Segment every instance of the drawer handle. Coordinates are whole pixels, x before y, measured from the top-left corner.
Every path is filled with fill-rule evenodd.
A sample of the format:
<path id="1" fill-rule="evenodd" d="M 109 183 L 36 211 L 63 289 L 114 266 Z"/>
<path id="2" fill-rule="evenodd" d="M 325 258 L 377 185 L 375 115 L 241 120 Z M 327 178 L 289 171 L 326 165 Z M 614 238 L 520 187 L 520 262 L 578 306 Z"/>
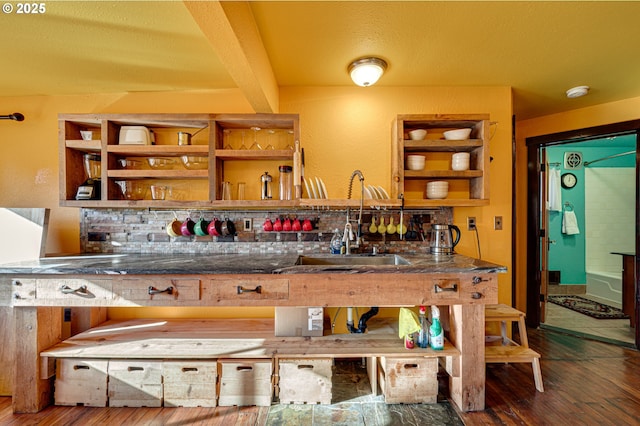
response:
<path id="1" fill-rule="evenodd" d="M 482 294 L 478 292 L 475 292 L 471 294 L 471 298 L 474 299 L 480 299 L 482 298 Z"/>
<path id="2" fill-rule="evenodd" d="M 476 285 L 484 281 L 490 281 L 487 279 L 482 279 L 482 278 L 478 276 L 474 276 L 472 279 L 472 284 Z"/>
<path id="3" fill-rule="evenodd" d="M 172 295 L 174 290 L 172 286 L 170 286 L 163 290 L 156 289 L 155 287 L 151 286 L 149 286 L 148 289 L 148 294 L 151 295 L 159 294 L 163 293 L 167 293 L 168 295 Z"/>
<path id="4" fill-rule="evenodd" d="M 63 285 L 60 289 L 60 291 L 64 294 L 73 294 L 82 297 L 88 298 L 92 298 L 95 296 L 88 290 L 86 285 L 82 285 L 76 289 L 71 288 L 67 285 Z"/>
<path id="5" fill-rule="evenodd" d="M 237 294 L 250 293 L 254 293 L 261 294 L 262 292 L 262 287 L 260 284 L 253 289 L 247 289 L 242 286 L 237 286 Z"/>
<path id="6" fill-rule="evenodd" d="M 448 292 L 457 292 L 458 288 L 457 284 L 453 284 L 452 287 L 448 288 L 443 288 L 436 284 L 434 288 L 435 289 L 435 293 Z"/>

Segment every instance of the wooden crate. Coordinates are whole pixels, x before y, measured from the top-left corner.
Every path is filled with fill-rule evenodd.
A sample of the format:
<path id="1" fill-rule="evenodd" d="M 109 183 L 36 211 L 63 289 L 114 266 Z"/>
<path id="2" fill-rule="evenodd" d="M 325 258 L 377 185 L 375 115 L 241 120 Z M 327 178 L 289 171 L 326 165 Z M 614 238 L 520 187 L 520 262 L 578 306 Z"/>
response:
<path id="1" fill-rule="evenodd" d="M 245 406 L 249 405 L 264 406 L 270 406 L 272 398 L 272 372 L 273 368 L 271 359 L 254 359 L 250 360 L 231 359 L 227 360 L 219 360 L 220 372 L 220 384 L 218 406 Z"/>
<path id="2" fill-rule="evenodd" d="M 109 404 L 110 407 L 161 407 L 163 396 L 162 371 L 162 361 L 154 361 L 118 360 L 110 360 L 108 366 L 109 382 L 108 386 Z"/>
<path id="3" fill-rule="evenodd" d="M 108 376 L 107 377 L 108 360 L 74 359 L 57 359 L 54 399 L 56 405 L 73 406 L 79 405 L 95 407 L 107 407 L 107 402 Z"/>
<path id="4" fill-rule="evenodd" d="M 175 361 L 164 361 L 162 365 L 163 373 L 164 407 L 216 407 L 216 401 L 217 361 L 195 361 L 177 360 Z"/>
<path id="5" fill-rule="evenodd" d="M 296 359 L 279 359 L 279 398 L 281 403 L 286 403 L 303 404 L 310 403 L 331 404 L 332 392 L 332 358 Z"/>
<path id="6" fill-rule="evenodd" d="M 380 357 L 379 380 L 380 386 L 385 397 L 385 402 L 390 404 L 403 403 L 437 403 L 438 385 L 437 377 L 438 365 L 438 361 L 437 357 L 431 358 L 418 357 L 412 358 L 404 358 Z"/>

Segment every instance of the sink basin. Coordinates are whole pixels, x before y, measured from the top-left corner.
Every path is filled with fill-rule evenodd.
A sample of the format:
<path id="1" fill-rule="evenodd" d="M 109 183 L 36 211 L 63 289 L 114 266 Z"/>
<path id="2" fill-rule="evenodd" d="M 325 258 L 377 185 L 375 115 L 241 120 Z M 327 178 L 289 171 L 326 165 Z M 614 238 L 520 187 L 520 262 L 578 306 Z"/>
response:
<path id="1" fill-rule="evenodd" d="M 404 258 L 398 255 L 348 255 L 312 255 L 308 256 L 299 256 L 296 265 L 335 266 L 374 266 L 397 265 L 410 265 L 410 262 Z"/>

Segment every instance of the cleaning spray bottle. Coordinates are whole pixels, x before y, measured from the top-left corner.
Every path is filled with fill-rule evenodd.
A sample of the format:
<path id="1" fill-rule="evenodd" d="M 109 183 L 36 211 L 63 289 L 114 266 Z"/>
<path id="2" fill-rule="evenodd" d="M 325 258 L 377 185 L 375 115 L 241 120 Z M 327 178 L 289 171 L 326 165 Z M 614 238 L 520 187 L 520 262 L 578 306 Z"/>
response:
<path id="1" fill-rule="evenodd" d="M 444 347 L 444 332 L 441 325 L 440 320 L 440 314 L 439 309 L 436 305 L 431 307 L 432 315 L 432 323 L 429 330 L 429 335 L 430 345 L 433 350 L 442 350 Z"/>

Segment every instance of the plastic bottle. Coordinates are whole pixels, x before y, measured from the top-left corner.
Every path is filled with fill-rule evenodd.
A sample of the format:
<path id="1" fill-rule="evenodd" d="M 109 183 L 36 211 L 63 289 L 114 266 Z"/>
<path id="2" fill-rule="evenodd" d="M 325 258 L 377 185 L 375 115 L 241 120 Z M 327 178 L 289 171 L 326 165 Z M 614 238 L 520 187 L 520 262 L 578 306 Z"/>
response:
<path id="1" fill-rule="evenodd" d="M 338 229 L 337 228 L 334 230 L 334 234 L 331 240 L 330 245 L 330 250 L 331 254 L 341 254 L 342 238 Z"/>
<path id="2" fill-rule="evenodd" d="M 429 345 L 429 325 L 426 316 L 426 310 L 425 306 L 420 306 L 419 311 L 419 319 L 421 330 L 418 332 L 417 343 L 420 348 L 427 348 Z"/>
<path id="3" fill-rule="evenodd" d="M 444 332 L 441 325 L 440 320 L 440 314 L 439 310 L 437 306 L 431 306 L 432 316 L 432 323 L 429 329 L 429 335 L 430 345 L 432 349 L 437 350 L 442 350 L 444 347 Z"/>

